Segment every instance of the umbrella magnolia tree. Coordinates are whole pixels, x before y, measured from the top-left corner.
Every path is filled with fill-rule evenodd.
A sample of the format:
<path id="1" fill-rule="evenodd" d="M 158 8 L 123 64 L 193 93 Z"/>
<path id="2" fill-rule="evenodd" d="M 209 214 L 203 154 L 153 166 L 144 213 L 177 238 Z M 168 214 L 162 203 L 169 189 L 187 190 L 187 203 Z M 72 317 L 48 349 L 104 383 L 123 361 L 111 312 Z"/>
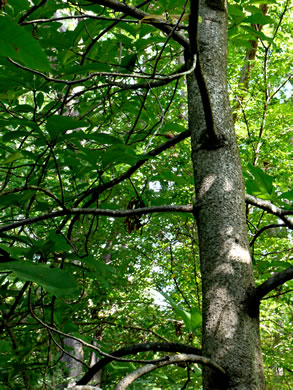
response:
<path id="1" fill-rule="evenodd" d="M 1 284 L 0 389 L 63 389 L 70 383 L 96 385 L 103 389 L 222 389 L 237 390 L 258 389 L 290 389 L 290 303 L 290 280 L 293 274 L 290 258 L 292 239 L 292 159 L 291 110 L 289 1 L 233 0 L 227 5 L 224 0 L 128 0 L 9 0 L 1 1 L 0 74 L 0 169 L 1 175 L 0 280 Z"/>

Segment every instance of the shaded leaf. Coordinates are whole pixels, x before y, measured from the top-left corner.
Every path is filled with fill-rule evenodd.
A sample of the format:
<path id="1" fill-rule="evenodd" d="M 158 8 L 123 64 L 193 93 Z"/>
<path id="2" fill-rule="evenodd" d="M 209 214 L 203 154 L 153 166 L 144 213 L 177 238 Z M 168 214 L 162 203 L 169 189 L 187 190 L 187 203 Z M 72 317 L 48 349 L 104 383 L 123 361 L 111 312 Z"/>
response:
<path id="1" fill-rule="evenodd" d="M 0 56 L 10 57 L 18 62 L 20 62 L 30 68 L 45 71 L 50 71 L 50 64 L 45 54 L 38 43 L 25 28 L 20 26 L 14 22 L 8 17 L 4 16 L 0 16 L 0 29 L 1 33 L 0 38 Z"/>
<path id="2" fill-rule="evenodd" d="M 53 139 L 60 134 L 61 134 L 65 131 L 88 126 L 88 122 L 84 121 L 80 121 L 76 119 L 69 116 L 55 115 L 50 117 L 49 117 L 47 121 L 46 128 L 48 131 L 52 139 Z"/>
<path id="3" fill-rule="evenodd" d="M 284 199 L 286 199 L 290 201 L 293 201 L 293 190 L 290 191 L 286 192 L 285 192 L 280 195 L 279 198 Z"/>
<path id="4" fill-rule="evenodd" d="M 269 16 L 265 15 L 264 16 L 262 12 L 257 12 L 259 13 L 255 13 L 244 19 L 243 22 L 247 22 L 251 24 L 259 24 L 261 25 L 272 24 L 275 22 Z"/>

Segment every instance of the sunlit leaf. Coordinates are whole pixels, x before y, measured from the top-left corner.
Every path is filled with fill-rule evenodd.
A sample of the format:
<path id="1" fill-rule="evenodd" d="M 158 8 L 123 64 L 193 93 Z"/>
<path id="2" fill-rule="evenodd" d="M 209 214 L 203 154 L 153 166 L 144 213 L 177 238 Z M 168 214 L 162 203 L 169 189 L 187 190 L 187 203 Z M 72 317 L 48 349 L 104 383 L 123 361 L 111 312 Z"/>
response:
<path id="1" fill-rule="evenodd" d="M 19 151 L 16 152 L 11 154 L 1 162 L 4 164 L 8 164 L 20 159 L 23 158 L 23 154 Z"/>
<path id="2" fill-rule="evenodd" d="M 259 197 L 263 199 L 272 199 L 274 194 L 274 188 L 273 184 L 275 177 L 269 175 L 263 172 L 259 167 L 255 167 L 249 163 L 248 166 L 248 172 L 244 173 L 246 180 L 246 188 L 248 193 L 255 196 Z"/>
<path id="3" fill-rule="evenodd" d="M 68 272 L 61 270 L 57 268 L 51 268 L 47 265 L 43 264 L 30 263 L 22 261 L 15 261 L 11 262 L 4 262 L 0 263 L 0 269 L 6 271 L 12 271 L 15 275 L 17 277 L 23 280 L 34 282 L 38 284 L 53 295 L 58 297 L 71 296 L 75 296 L 78 294 L 77 285 L 72 275 Z"/>
<path id="4" fill-rule="evenodd" d="M 193 332 L 201 325 L 202 317 L 201 312 L 195 307 L 190 311 L 183 309 L 180 305 L 176 304 L 174 300 L 167 294 L 161 291 L 159 293 L 161 294 L 172 307 L 177 314 L 181 317 L 185 324 L 187 328 L 188 332 Z"/>

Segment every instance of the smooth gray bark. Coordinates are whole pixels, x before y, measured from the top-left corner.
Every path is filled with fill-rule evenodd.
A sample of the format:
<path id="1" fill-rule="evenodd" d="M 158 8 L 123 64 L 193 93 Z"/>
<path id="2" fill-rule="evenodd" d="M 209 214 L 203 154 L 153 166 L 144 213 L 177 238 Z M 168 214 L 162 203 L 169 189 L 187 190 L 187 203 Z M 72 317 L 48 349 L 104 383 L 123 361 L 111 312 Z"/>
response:
<path id="1" fill-rule="evenodd" d="M 78 361 L 72 358 L 71 356 L 64 354 L 61 359 L 66 365 L 66 367 L 68 371 L 68 376 L 71 380 L 79 376 L 82 372 L 82 364 Z M 69 349 L 70 354 L 81 361 L 83 361 L 83 349 L 81 344 L 76 340 L 66 337 L 64 340 L 64 345 L 70 348 Z"/>
<path id="2" fill-rule="evenodd" d="M 224 136 L 225 144 L 218 148 L 202 146 L 202 136 L 206 131 L 200 93 L 194 75 L 188 76 L 189 125 L 191 133 L 196 196 L 196 216 L 198 228 L 203 289 L 203 355 L 216 361 L 228 374 L 228 383 L 222 383 L 212 369 L 204 366 L 204 390 L 224 389 L 229 390 L 245 390 L 252 389 L 261 390 L 265 388 L 263 371 L 262 354 L 260 346 L 258 312 L 253 316 L 249 316 L 245 302 L 248 293 L 254 289 L 254 280 L 246 226 L 243 179 L 228 97 L 226 74 L 227 58 L 227 32 L 226 13 L 217 1 L 213 1 L 212 8 L 207 4 L 209 0 L 202 0 L 199 13 L 203 21 L 199 25 L 199 39 L 200 55 L 212 105 L 217 134 Z M 216 9 L 218 4 L 220 9 Z"/>

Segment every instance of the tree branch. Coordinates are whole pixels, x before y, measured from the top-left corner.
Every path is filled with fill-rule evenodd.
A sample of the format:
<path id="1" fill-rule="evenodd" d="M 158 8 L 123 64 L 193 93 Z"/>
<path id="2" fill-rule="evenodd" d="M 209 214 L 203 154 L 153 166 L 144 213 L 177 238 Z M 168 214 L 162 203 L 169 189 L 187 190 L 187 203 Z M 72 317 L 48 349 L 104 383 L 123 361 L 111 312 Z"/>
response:
<path id="1" fill-rule="evenodd" d="M 86 14 L 81 14 L 79 15 L 74 15 L 57 17 L 49 18 L 43 18 L 26 21 L 21 23 L 21 25 L 39 24 L 48 23 L 52 22 L 57 21 L 80 19 L 90 19 L 107 21 L 125 23 L 139 24 L 140 22 L 139 20 L 110 17 L 105 17 L 96 15 Z M 158 22 L 161 26 L 163 24 L 172 28 L 176 26 L 176 30 L 177 29 L 187 30 L 187 26 L 182 24 L 175 25 L 174 23 L 169 23 L 163 20 Z"/>
<path id="2" fill-rule="evenodd" d="M 20 227 L 29 225 L 46 220 L 62 216 L 69 215 L 84 215 L 101 216 L 105 216 L 117 218 L 129 217 L 134 216 L 138 216 L 160 212 L 193 213 L 193 205 L 188 205 L 173 205 L 157 206 L 125 210 L 94 209 L 92 208 L 77 208 L 65 209 L 51 212 L 47 213 L 34 217 L 28 218 L 0 227 L 0 233 L 14 229 Z"/>
<path id="3" fill-rule="evenodd" d="M 148 343 L 144 343 L 131 345 L 127 347 L 111 352 L 111 356 L 120 357 L 132 354 L 136 354 L 140 352 L 147 352 L 151 351 L 155 353 L 156 352 L 179 352 L 188 354 L 201 355 L 201 350 L 197 348 L 187 345 L 179 343 L 169 343 L 153 342 Z M 113 359 L 106 357 L 99 361 L 87 371 L 85 375 L 77 382 L 77 385 L 84 385 L 88 383 L 96 373 L 106 366 L 109 362 L 110 363 Z"/>
<path id="4" fill-rule="evenodd" d="M 190 204 L 186 205 L 168 205 L 156 206 L 133 209 L 112 210 L 108 209 L 80 208 L 65 208 L 61 210 L 49 212 L 38 216 L 24 219 L 2 226 L 0 226 L 0 233 L 14 229 L 23 226 L 29 225 L 61 216 L 80 215 L 105 216 L 117 218 L 146 215 L 161 212 L 192 213 L 194 210 L 194 206 Z M 287 214 L 291 214 L 291 211 L 282 210 L 271 203 L 251 196 L 252 195 L 246 195 L 246 201 L 271 213 L 278 216 L 279 218 L 284 219 Z M 141 160 L 132 167 L 123 175 L 97 188 L 93 192 L 104 190 L 111 187 L 130 176 L 135 167 L 144 160 Z M 293 229 L 293 224 L 288 218 L 287 226 L 291 224 Z M 160 147 L 155 150 L 158 155 Z M 173 141 L 175 137 L 170 141 Z"/>
<path id="5" fill-rule="evenodd" d="M 250 243 L 250 246 L 253 246 L 257 238 L 265 231 L 271 229 L 282 227 L 286 227 L 286 225 L 284 224 L 272 224 L 265 226 L 261 228 L 261 229 L 257 231 L 252 240 Z"/>
<path id="6" fill-rule="evenodd" d="M 84 78 L 76 80 L 67 80 L 49 77 L 44 73 L 27 67 L 19 63 L 8 57 L 8 61 L 17 67 L 21 69 L 40 76 L 49 82 L 60 83 L 65 84 L 69 86 L 80 84 L 91 79 L 95 77 L 101 77 L 106 76 L 128 78 L 136 78 L 150 80 L 155 80 L 162 83 L 163 81 L 163 85 L 167 83 L 187 75 L 193 72 L 195 68 L 196 64 L 196 55 L 195 55 L 190 69 L 181 72 L 175 73 L 168 75 L 149 75 L 138 73 L 130 73 L 108 72 L 95 72 L 90 74 Z"/>
<path id="7" fill-rule="evenodd" d="M 268 294 L 273 290 L 293 278 L 293 265 L 285 270 L 280 272 L 275 273 L 273 276 L 257 287 L 252 289 L 247 292 L 247 297 L 244 303 L 247 307 L 248 314 L 252 317 L 258 317 L 259 313 L 259 309 L 260 301 Z"/>
<path id="8" fill-rule="evenodd" d="M 195 362 L 215 368 L 220 374 L 225 375 L 224 369 L 216 363 L 210 359 L 201 356 L 190 354 L 180 354 L 178 355 L 170 356 L 167 361 L 161 362 L 154 364 L 150 364 L 142 367 L 134 371 L 123 378 L 117 385 L 114 390 L 124 390 L 132 383 L 137 379 L 142 376 L 156 369 L 167 365 L 180 363 L 185 362 Z"/>
<path id="9" fill-rule="evenodd" d="M 263 200 L 254 196 L 247 194 L 245 196 L 245 202 L 249 204 L 257 207 L 271 214 L 275 215 L 281 219 L 285 224 L 288 228 L 293 229 L 293 223 L 292 219 L 287 216 L 292 215 L 293 215 L 293 210 L 284 210 L 274 205 L 269 201 Z"/>
<path id="10" fill-rule="evenodd" d="M 32 185 L 27 185 L 29 186 L 21 187 L 17 187 L 10 190 L 0 192 L 0 197 L 3 196 L 13 193 L 22 192 L 27 190 L 31 190 L 40 191 L 44 193 L 56 201 L 59 205 L 59 206 L 63 207 L 63 203 L 50 191 L 44 188 L 38 186 Z"/>
<path id="11" fill-rule="evenodd" d="M 140 20 L 151 15 L 138 9 L 138 8 L 128 5 L 117 0 L 90 0 L 91 3 L 102 5 L 109 8 L 119 12 L 123 12 L 125 14 L 133 17 Z M 182 34 L 176 31 L 172 31 L 172 27 L 164 24 L 157 21 L 148 21 L 148 24 L 150 24 L 163 32 L 167 34 L 171 34 L 172 38 L 185 48 L 189 48 L 189 40 Z"/>
<path id="12" fill-rule="evenodd" d="M 74 336 L 70 334 L 65 333 L 49 325 L 42 320 L 38 317 L 36 315 L 33 310 L 31 303 L 31 289 L 30 287 L 29 294 L 29 311 L 33 318 L 49 331 L 53 332 L 60 335 L 64 337 L 67 337 L 76 341 L 77 341 L 84 346 L 88 348 L 92 349 L 97 352 L 102 356 L 109 359 L 121 362 L 131 362 L 136 363 L 147 364 L 151 363 L 154 364 L 163 361 L 167 360 L 167 357 L 163 357 L 158 359 L 152 360 L 127 359 L 109 354 L 103 351 L 98 347 L 94 345 L 88 343 L 80 338 Z"/>
<path id="13" fill-rule="evenodd" d="M 149 159 L 140 160 L 131 167 L 124 173 L 118 177 L 112 180 L 87 191 L 81 196 L 75 204 L 76 206 L 84 199 L 90 195 L 92 195 L 91 199 L 83 207 L 88 207 L 91 203 L 95 201 L 97 195 L 109 189 L 127 179 L 143 165 Z M 190 130 L 186 130 L 156 148 L 148 152 L 148 156 L 155 157 L 164 151 L 182 141 L 190 136 Z"/>
<path id="14" fill-rule="evenodd" d="M 293 279 L 293 265 L 285 270 L 274 274 L 273 276 L 257 287 L 256 288 L 253 294 L 252 299 L 259 301 L 265 296 L 273 290 L 288 281 L 292 279 Z"/>

